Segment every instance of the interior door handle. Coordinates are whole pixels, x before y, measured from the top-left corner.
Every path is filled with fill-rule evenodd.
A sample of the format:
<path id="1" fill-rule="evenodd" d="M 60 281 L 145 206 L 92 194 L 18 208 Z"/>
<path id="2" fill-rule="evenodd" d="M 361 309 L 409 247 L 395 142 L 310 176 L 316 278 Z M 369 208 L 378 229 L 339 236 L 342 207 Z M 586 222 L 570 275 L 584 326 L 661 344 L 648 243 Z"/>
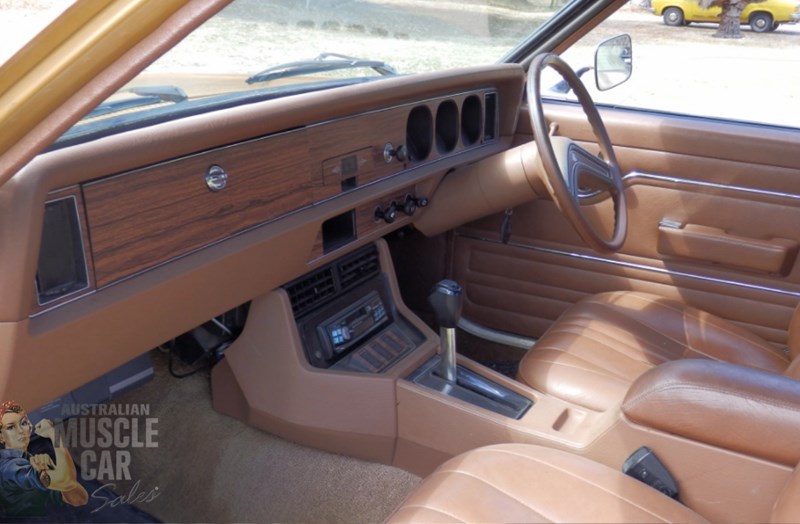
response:
<path id="1" fill-rule="evenodd" d="M 717 228 L 692 224 L 683 225 L 670 221 L 663 221 L 659 224 L 658 243 L 658 250 L 660 254 L 690 259 L 761 272 L 787 274 L 795 263 L 799 244 L 796 240 L 781 238 L 760 239 L 743 236 Z"/>

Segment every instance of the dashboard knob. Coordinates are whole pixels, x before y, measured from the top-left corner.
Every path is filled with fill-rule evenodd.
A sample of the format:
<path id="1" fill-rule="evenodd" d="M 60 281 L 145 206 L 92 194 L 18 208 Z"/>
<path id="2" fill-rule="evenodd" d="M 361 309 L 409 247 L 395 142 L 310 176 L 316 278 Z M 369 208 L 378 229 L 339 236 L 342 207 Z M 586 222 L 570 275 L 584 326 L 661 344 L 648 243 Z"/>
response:
<path id="1" fill-rule="evenodd" d="M 396 148 L 390 143 L 386 143 L 384 147 L 383 154 L 385 162 L 390 163 L 394 157 L 400 162 L 405 162 L 409 159 L 408 150 L 405 145 L 400 145 Z"/>
<path id="2" fill-rule="evenodd" d="M 388 208 L 384 212 L 384 221 L 388 223 L 392 223 L 396 220 L 397 216 L 397 205 L 393 201 Z"/>
<path id="3" fill-rule="evenodd" d="M 381 209 L 380 206 L 376 208 L 374 214 L 375 220 L 382 220 L 388 224 L 392 223 L 396 220 L 398 211 L 396 203 L 394 201 L 385 209 Z"/>
<path id="4" fill-rule="evenodd" d="M 417 200 L 410 195 L 408 195 L 405 200 L 403 207 L 403 211 L 406 215 L 411 216 L 416 212 L 417 208 Z"/>
<path id="5" fill-rule="evenodd" d="M 405 145 L 400 145 L 394 151 L 394 155 L 398 161 L 402 162 L 406 162 L 409 158 L 408 151 Z"/>
<path id="6" fill-rule="evenodd" d="M 406 215 L 411 216 L 416 212 L 418 208 L 426 207 L 429 203 L 428 199 L 424 197 L 416 198 L 410 195 L 407 195 L 403 205 L 403 211 Z"/>

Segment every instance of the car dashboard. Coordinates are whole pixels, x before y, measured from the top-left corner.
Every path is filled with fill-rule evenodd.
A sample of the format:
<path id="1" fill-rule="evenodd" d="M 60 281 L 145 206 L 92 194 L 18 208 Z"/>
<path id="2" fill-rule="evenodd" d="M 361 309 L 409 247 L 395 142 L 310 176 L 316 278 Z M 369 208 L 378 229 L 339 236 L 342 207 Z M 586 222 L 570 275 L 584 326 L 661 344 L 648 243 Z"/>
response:
<path id="1" fill-rule="evenodd" d="M 438 74 L 396 78 L 230 108 L 118 134 L 41 154 L 3 188 L 1 197 L 14 204 L 5 207 L 2 232 L 22 248 L 2 254 L 4 300 L 0 312 L 6 396 L 12 392 L 26 405 L 40 405 L 77 387 L 217 315 L 279 287 L 389 233 L 410 224 L 423 214 L 434 190 L 446 173 L 509 149 L 516 127 L 524 80 L 521 66 L 502 65 Z M 13 373 L 15 369 L 34 369 L 37 373 Z"/>

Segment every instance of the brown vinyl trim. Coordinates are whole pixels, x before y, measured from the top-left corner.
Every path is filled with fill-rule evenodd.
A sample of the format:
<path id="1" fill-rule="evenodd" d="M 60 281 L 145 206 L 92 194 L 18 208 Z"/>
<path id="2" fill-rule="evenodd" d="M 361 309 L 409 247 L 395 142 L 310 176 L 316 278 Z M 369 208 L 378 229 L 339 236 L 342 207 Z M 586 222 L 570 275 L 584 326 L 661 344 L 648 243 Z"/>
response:
<path id="1" fill-rule="evenodd" d="M 510 241 L 507 245 L 532 251 L 554 255 L 576 258 L 588 261 L 609 264 L 628 268 L 649 271 L 667 275 L 695 279 L 718 284 L 735 286 L 757 291 L 761 291 L 796 297 L 800 297 L 800 291 L 790 290 L 714 277 L 656 267 L 632 262 L 608 258 L 596 255 L 549 248 Z M 499 240 L 466 233 L 461 233 L 463 237 L 499 245 L 505 245 Z"/>

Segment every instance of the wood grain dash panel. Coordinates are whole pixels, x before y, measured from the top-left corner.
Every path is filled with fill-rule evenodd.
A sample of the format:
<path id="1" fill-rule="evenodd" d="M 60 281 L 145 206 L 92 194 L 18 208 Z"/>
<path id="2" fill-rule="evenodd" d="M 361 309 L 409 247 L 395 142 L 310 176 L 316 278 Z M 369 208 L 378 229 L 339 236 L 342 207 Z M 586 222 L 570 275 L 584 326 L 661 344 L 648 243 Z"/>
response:
<path id="1" fill-rule="evenodd" d="M 375 207 L 387 208 L 393 200 L 399 207 L 404 203 L 406 195 L 417 196 L 414 185 L 408 187 L 386 196 L 372 201 L 356 208 L 356 225 L 357 239 L 362 239 L 374 233 L 386 234 L 410 222 L 410 217 L 399 211 L 395 222 L 388 224 L 382 220 L 375 220 Z M 318 234 L 308 262 L 314 262 L 326 255 L 323 248 L 323 237 L 321 229 Z"/>
<path id="2" fill-rule="evenodd" d="M 300 130 L 218 149 L 84 185 L 84 194 L 94 258 L 97 286 L 101 287 L 295 210 L 311 204 L 311 181 L 308 169 L 308 144 L 305 130 Z M 228 174 L 227 186 L 219 192 L 211 192 L 204 181 L 207 171 L 211 165 L 221 166 Z"/>
<path id="3" fill-rule="evenodd" d="M 406 166 L 400 162 L 394 161 L 388 164 L 383 160 L 383 149 L 386 142 L 397 146 L 404 143 L 408 108 L 403 107 L 380 112 L 364 114 L 313 127 L 308 129 L 311 145 L 310 156 L 311 168 L 314 174 L 314 184 L 315 202 L 341 193 L 341 177 L 331 176 L 328 166 L 336 165 L 344 158 L 357 154 L 360 160 L 356 174 L 357 187 L 402 171 Z"/>
<path id="4" fill-rule="evenodd" d="M 356 210 L 356 220 L 359 239 L 374 233 L 378 232 L 385 234 L 408 222 L 409 216 L 403 213 L 402 208 L 406 195 L 415 196 L 415 191 L 413 185 L 374 201 L 370 204 L 359 206 Z M 392 224 L 388 224 L 382 220 L 375 220 L 375 209 L 379 206 L 385 209 L 394 201 L 398 207 L 398 212 L 396 220 Z"/>
<path id="5" fill-rule="evenodd" d="M 483 145 L 483 100 L 488 88 L 474 91 L 435 98 L 342 119 L 308 128 L 310 147 L 310 168 L 313 179 L 314 202 L 318 202 L 364 185 L 399 173 L 409 168 L 462 152 L 467 149 Z M 396 148 L 402 145 L 407 147 L 407 125 L 411 111 L 420 106 L 427 107 L 432 119 L 429 141 L 430 153 L 422 160 L 400 162 L 395 159 L 389 163 L 385 162 L 383 153 L 385 144 L 391 144 Z M 474 142 L 465 145 L 462 124 L 464 101 L 469 97 L 476 97 L 480 102 L 475 114 L 477 121 L 471 123 L 478 128 Z M 442 150 L 437 144 L 437 125 L 446 124 L 457 137 L 451 150 Z M 349 176 L 355 180 L 355 186 L 342 187 L 343 177 L 341 167 L 346 162 L 354 163 L 357 172 Z M 437 113 L 442 106 L 453 103 L 456 113 L 437 123 Z"/>

